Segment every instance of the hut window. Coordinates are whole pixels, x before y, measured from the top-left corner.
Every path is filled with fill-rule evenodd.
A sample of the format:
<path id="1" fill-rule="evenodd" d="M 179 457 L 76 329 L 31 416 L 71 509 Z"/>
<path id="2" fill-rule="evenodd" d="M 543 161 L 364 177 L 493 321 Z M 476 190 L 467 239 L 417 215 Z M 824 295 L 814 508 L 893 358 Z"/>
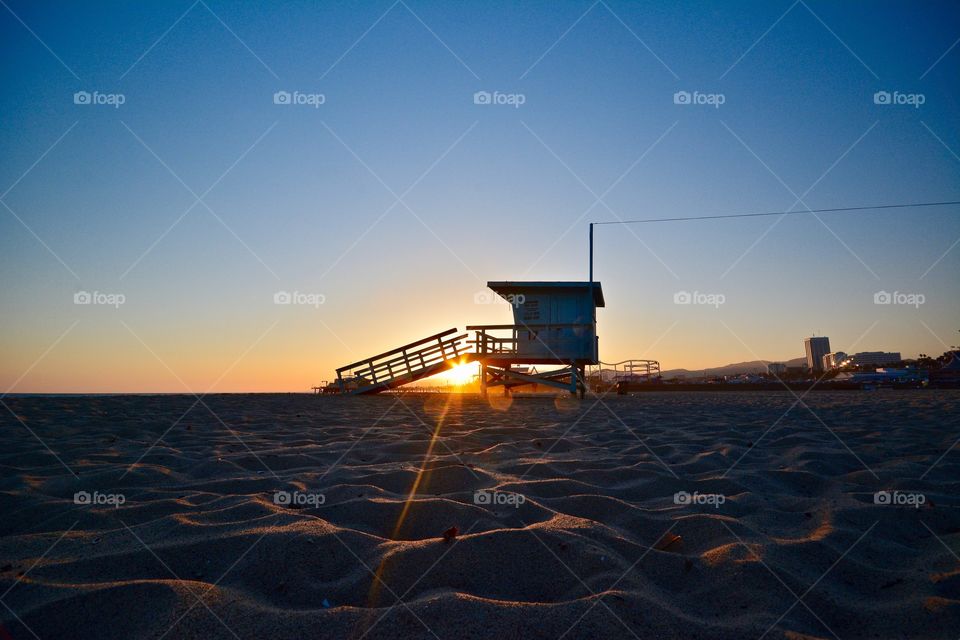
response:
<path id="1" fill-rule="evenodd" d="M 539 302 L 538 300 L 527 300 L 523 306 L 523 320 L 536 320 L 540 319 Z"/>

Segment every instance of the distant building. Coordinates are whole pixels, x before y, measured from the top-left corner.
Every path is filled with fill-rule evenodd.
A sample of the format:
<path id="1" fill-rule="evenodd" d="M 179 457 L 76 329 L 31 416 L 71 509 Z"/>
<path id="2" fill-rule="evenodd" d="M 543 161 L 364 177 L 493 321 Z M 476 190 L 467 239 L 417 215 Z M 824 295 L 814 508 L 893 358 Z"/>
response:
<path id="1" fill-rule="evenodd" d="M 851 375 L 850 381 L 857 383 L 881 383 L 885 382 L 898 383 L 909 383 L 914 382 L 919 383 L 923 378 L 920 373 L 915 369 L 905 369 L 879 368 L 872 372 L 858 372 Z"/>
<path id="2" fill-rule="evenodd" d="M 828 337 L 810 337 L 804 339 L 804 343 L 806 354 L 807 366 L 811 371 L 818 372 L 823 371 L 823 357 L 830 352 L 830 345 Z"/>
<path id="3" fill-rule="evenodd" d="M 852 355 L 849 360 L 851 364 L 862 366 L 880 366 L 892 364 L 900 362 L 902 360 L 900 352 L 881 352 L 860 352 Z"/>
<path id="4" fill-rule="evenodd" d="M 828 353 L 822 357 L 823 370 L 833 370 L 841 367 L 848 357 L 846 353 L 840 351 Z"/>
<path id="5" fill-rule="evenodd" d="M 777 362 L 772 362 L 767 364 L 767 374 L 775 376 L 780 376 L 786 373 L 787 367 L 785 363 Z"/>

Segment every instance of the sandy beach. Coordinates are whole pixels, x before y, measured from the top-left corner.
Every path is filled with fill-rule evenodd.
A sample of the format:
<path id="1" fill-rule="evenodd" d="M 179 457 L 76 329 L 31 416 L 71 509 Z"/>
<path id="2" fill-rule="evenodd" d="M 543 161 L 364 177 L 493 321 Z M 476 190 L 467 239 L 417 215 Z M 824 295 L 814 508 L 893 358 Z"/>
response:
<path id="1" fill-rule="evenodd" d="M 583 399 L 422 396 L 342 398 L 285 395 L 9 397 L 0 418 L 2 638 L 957 638 L 960 627 L 960 449 L 951 448 L 960 434 L 960 391 L 812 393 L 799 406 L 791 393 L 661 394 Z"/>

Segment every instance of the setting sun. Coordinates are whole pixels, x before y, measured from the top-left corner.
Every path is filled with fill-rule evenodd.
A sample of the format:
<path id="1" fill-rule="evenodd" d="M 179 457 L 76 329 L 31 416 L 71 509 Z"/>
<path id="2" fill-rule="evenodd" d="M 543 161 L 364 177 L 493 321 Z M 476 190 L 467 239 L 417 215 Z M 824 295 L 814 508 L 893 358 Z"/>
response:
<path id="1" fill-rule="evenodd" d="M 444 375 L 451 385 L 462 386 L 469 384 L 477 373 L 477 363 L 462 363 L 454 366 L 447 372 Z"/>

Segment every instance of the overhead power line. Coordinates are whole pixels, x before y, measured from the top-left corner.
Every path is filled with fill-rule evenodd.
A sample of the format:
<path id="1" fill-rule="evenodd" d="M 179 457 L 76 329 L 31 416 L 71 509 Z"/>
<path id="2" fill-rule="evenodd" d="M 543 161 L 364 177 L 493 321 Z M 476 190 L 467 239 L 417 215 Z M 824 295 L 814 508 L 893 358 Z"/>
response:
<path id="1" fill-rule="evenodd" d="M 662 218 L 639 220 L 623 220 L 594 222 L 590 225 L 633 224 L 684 221 L 706 220 L 757 217 L 814 213 L 832 213 L 853 212 L 873 210 L 898 209 L 916 207 L 933 207 L 953 205 L 960 205 L 960 201 L 943 201 L 939 202 L 928 202 L 849 207 L 843 207 L 781 211 L 709 215 L 682 217 Z"/>

